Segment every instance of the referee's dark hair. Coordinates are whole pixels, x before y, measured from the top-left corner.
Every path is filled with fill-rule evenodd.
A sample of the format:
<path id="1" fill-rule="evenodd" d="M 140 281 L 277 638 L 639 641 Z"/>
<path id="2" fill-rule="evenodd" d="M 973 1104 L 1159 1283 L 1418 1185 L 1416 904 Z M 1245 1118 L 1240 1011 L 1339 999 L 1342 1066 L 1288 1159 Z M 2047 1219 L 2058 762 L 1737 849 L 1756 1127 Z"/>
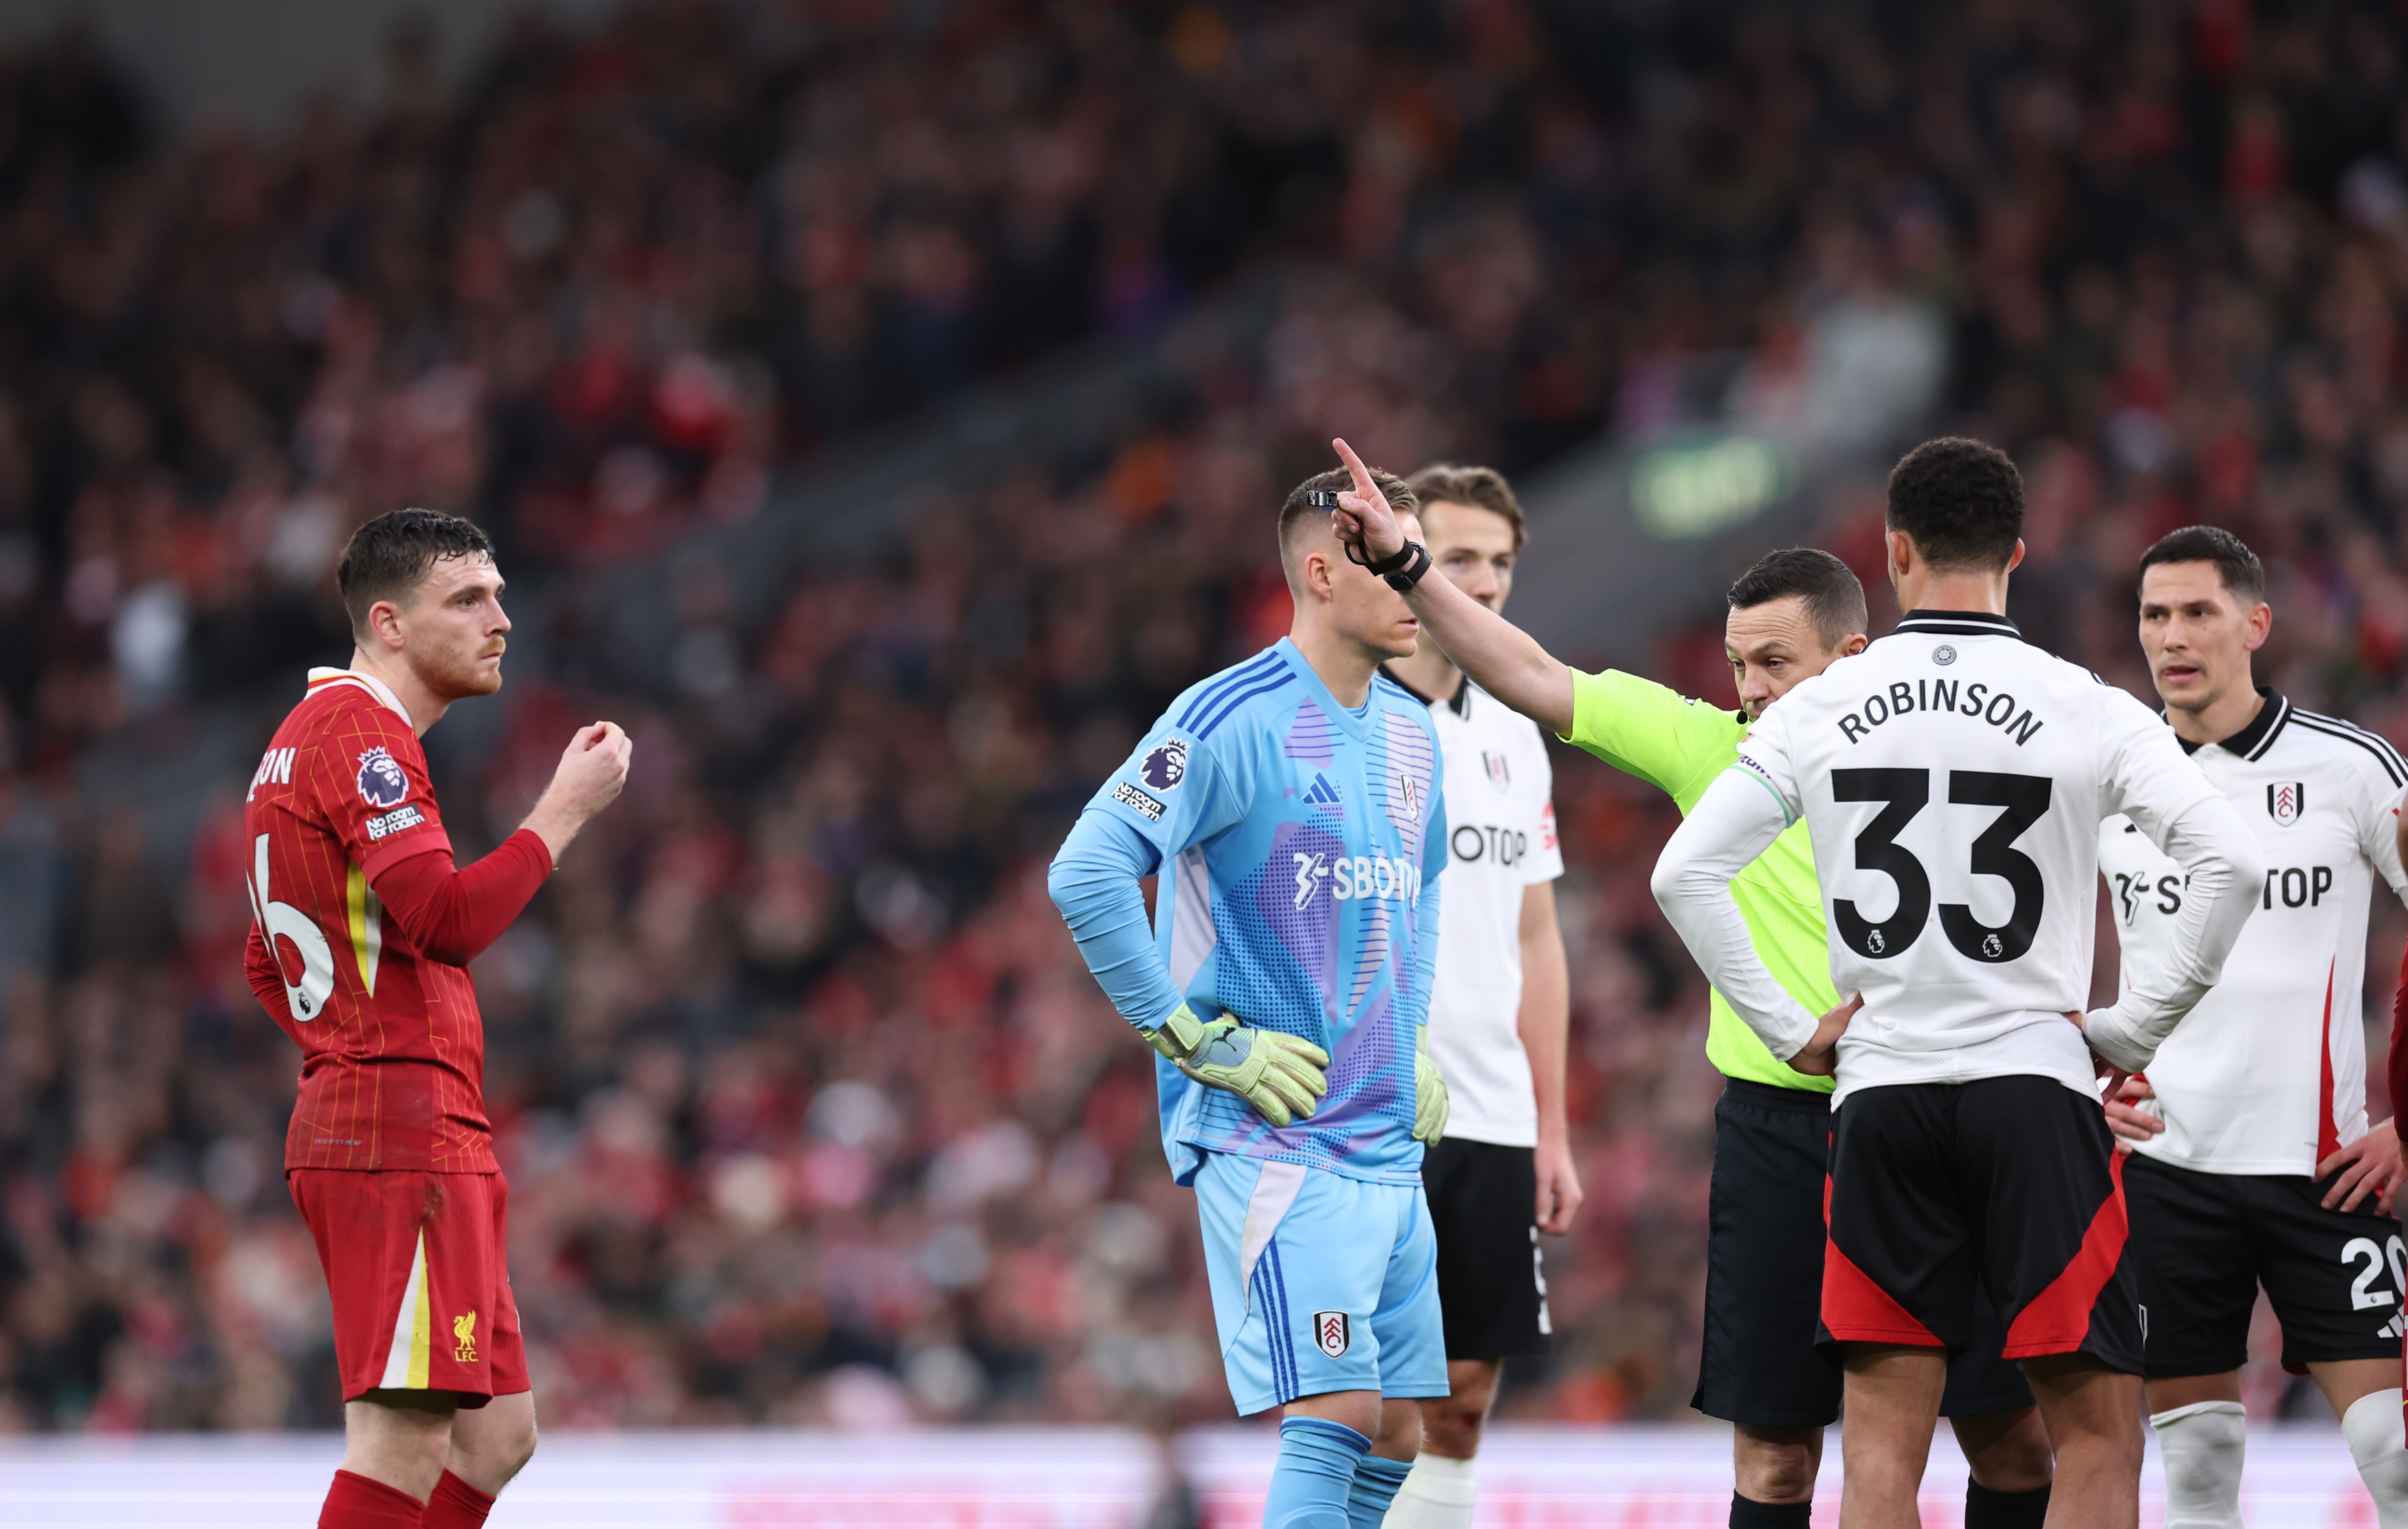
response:
<path id="1" fill-rule="evenodd" d="M 1835 651 L 1851 637 L 1866 633 L 1869 623 L 1868 605 L 1860 580 L 1838 556 L 1819 549 L 1796 546 L 1768 553 L 1731 585 L 1726 597 L 1730 609 L 1745 609 L 1792 595 L 1802 598 L 1805 610 L 1827 651 Z"/>
<path id="2" fill-rule="evenodd" d="M 366 636 L 368 612 L 380 601 L 405 602 L 439 561 L 458 557 L 493 557 L 493 542 L 483 530 L 466 519 L 421 508 L 403 508 L 376 517 L 359 527 L 342 551 L 337 569 L 337 584 L 356 637 Z"/>
<path id="3" fill-rule="evenodd" d="M 2153 545 L 2141 558 L 2138 573 L 2143 579 L 2148 569 L 2157 564 L 2200 562 L 2215 565 L 2222 587 L 2234 596 L 2244 611 L 2264 601 L 2266 585 L 2264 567 L 2259 558 L 2237 536 L 2223 528 L 2208 525 L 2194 525 L 2172 531 Z"/>
<path id="4" fill-rule="evenodd" d="M 1925 562 L 1934 570 L 1994 572 L 2007 568 L 2020 536 L 2025 508 L 2023 479 L 2011 459 L 1996 447 L 1968 438 L 1949 436 L 1928 441 L 1910 451 L 1896 464 L 1887 480 L 1886 526 L 1910 536 Z"/>

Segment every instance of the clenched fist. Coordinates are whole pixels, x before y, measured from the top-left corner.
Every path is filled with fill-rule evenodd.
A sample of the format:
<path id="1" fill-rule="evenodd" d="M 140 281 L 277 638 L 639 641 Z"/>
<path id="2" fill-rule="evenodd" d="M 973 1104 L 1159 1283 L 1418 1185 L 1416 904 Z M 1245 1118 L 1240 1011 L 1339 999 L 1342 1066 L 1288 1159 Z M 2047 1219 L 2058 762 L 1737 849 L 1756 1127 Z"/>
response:
<path id="1" fill-rule="evenodd" d="M 625 784 L 633 744 L 623 729 L 613 722 L 596 722 L 574 734 L 550 783 L 523 825 L 544 838 L 556 866 L 565 849 L 583 824 L 613 801 Z"/>

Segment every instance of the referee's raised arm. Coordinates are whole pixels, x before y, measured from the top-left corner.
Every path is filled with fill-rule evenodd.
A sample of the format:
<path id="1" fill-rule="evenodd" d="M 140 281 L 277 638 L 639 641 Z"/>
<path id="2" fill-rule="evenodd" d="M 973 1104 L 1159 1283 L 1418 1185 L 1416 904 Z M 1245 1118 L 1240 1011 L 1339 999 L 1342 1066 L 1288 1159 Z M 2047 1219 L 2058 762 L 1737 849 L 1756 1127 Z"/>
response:
<path id="1" fill-rule="evenodd" d="M 1572 672 L 1526 634 L 1442 579 L 1423 579 L 1405 592 L 1407 602 L 1425 629 L 1460 670 L 1497 699 L 1560 736 L 1570 733 L 1575 716 Z M 1403 527 L 1358 456 L 1342 438 L 1332 441 L 1354 480 L 1354 492 L 1342 493 L 1331 513 L 1333 533 L 1363 562 L 1374 564 L 1405 549 Z"/>

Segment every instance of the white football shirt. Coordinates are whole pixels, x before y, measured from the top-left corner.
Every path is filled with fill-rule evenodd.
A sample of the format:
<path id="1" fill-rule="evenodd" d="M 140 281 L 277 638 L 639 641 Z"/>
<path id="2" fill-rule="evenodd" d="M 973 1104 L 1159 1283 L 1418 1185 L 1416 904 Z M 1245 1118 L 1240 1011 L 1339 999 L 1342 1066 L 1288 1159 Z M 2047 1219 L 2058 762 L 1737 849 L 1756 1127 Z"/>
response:
<path id="1" fill-rule="evenodd" d="M 2157 717 L 2128 694 L 2027 643 L 2001 615 L 1915 610 L 1888 636 L 1799 685 L 1765 711 L 1742 744 L 1739 760 L 1675 833 L 1656 871 L 1656 893 L 1713 980 L 1784 1060 L 1811 1038 L 1814 1022 L 1763 972 L 1727 891 L 1727 878 L 1800 816 L 1809 823 L 1826 911 L 1834 986 L 1864 1002 L 1839 1045 L 1835 1106 L 1856 1088 L 2036 1073 L 2094 1093 L 2090 1048 L 2136 1068 L 2214 976 L 2243 920 L 2258 866 L 2245 829 Z M 2087 1036 L 2064 1017 L 2086 1003 L 2095 937 L 2098 824 L 2120 810 L 2187 866 L 2195 884 L 2166 969 L 2086 1022 Z"/>
<path id="2" fill-rule="evenodd" d="M 2255 912 L 2226 961 L 2222 978 L 2159 1048 L 2147 1071 L 2167 1130 L 2136 1149 L 2164 1162 L 2212 1173 L 2313 1175 L 2317 1162 L 2367 1131 L 2362 1001 L 2368 919 L 2374 876 L 2408 898 L 2394 828 L 2408 765 L 2386 740 L 2343 722 L 2295 708 L 2281 694 L 2264 689 L 2265 703 L 2250 724 L 2229 738 L 2190 750 L 2191 758 L 2234 807 L 2260 847 L 2266 868 Z M 2182 872 L 2123 816 L 2101 823 L 2099 857 L 2120 940 L 2126 983 L 2164 964 L 2186 892 Z"/>
<path id="3" fill-rule="evenodd" d="M 1440 900 L 1440 932 L 1428 1022 L 1431 1054 L 1448 1086 L 1451 1108 L 1445 1136 L 1517 1147 L 1536 1147 L 1538 1120 L 1531 1069 L 1517 1029 L 1523 979 L 1519 932 L 1526 888 L 1561 877 L 1563 866 L 1552 803 L 1552 764 L 1539 727 L 1467 679 L 1452 700 L 1426 700 L 1440 746 L 1450 856 Z"/>

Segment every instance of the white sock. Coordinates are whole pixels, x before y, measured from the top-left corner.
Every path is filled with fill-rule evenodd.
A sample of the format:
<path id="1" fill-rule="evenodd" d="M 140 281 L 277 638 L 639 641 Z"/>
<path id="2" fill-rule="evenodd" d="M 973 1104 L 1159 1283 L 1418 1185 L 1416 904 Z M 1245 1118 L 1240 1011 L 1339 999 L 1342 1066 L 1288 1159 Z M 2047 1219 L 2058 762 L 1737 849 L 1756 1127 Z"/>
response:
<path id="1" fill-rule="evenodd" d="M 2343 1415 L 2342 1427 L 2356 1464 L 2375 1504 L 2380 1529 L 2408 1529 L 2408 1427 L 2403 1426 L 2402 1390 L 2395 1387 L 2367 1394 L 2351 1405 Z"/>
<path id="2" fill-rule="evenodd" d="M 2165 1529 L 2242 1529 L 2239 1499 L 2245 1455 L 2246 1409 L 2238 1402 L 2210 1401 L 2150 1415 L 2164 1463 L 2167 1496 Z"/>
<path id="3" fill-rule="evenodd" d="M 1474 1500 L 1474 1461 L 1420 1453 L 1383 1522 L 1383 1529 L 1471 1529 Z M 2393 1529 L 2387 1520 L 2381 1529 Z"/>

